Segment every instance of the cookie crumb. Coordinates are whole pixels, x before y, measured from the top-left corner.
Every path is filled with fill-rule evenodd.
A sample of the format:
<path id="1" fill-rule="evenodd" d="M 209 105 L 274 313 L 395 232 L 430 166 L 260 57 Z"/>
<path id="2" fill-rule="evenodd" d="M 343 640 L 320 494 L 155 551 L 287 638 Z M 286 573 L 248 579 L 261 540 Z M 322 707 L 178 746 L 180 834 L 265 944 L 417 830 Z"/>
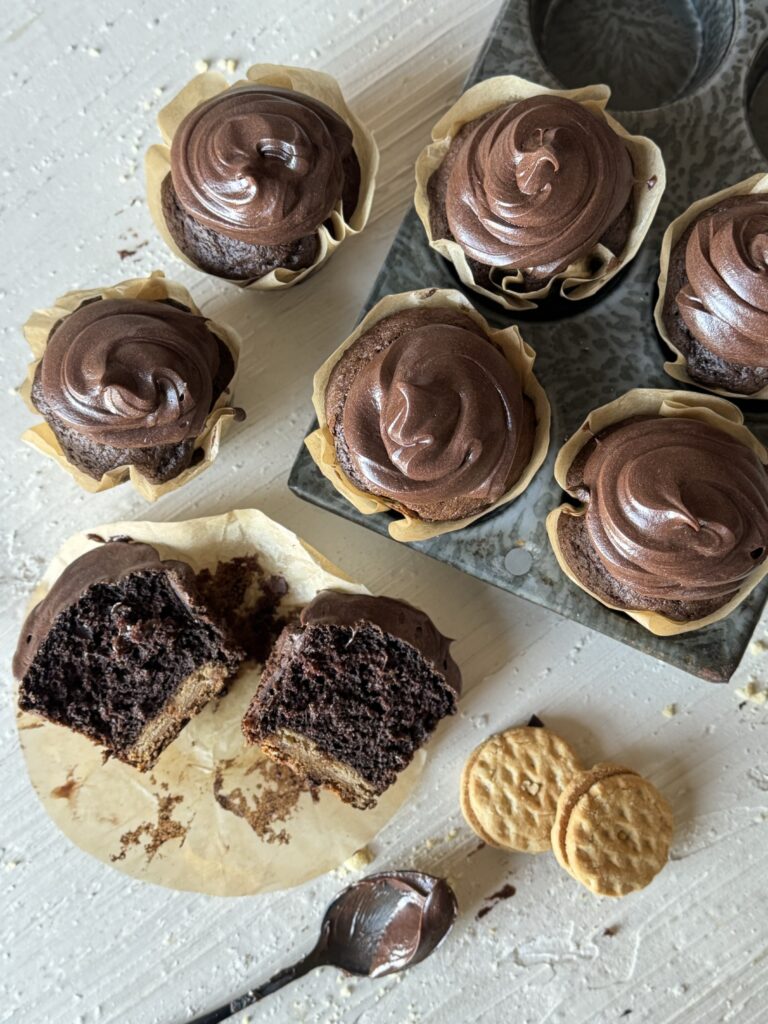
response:
<path id="1" fill-rule="evenodd" d="M 196 72 L 200 73 L 204 73 L 208 71 L 210 67 L 210 61 L 203 59 L 199 59 L 195 61 L 194 68 Z"/>
<path id="2" fill-rule="evenodd" d="M 759 639 L 751 642 L 749 646 L 749 653 L 755 656 L 758 656 L 764 653 L 768 648 L 768 644 L 763 640 Z"/>
<path id="3" fill-rule="evenodd" d="M 374 856 L 368 847 L 363 847 L 357 851 L 349 858 L 344 862 L 343 867 L 350 872 L 359 871 L 365 868 L 374 860 Z"/>
<path id="4" fill-rule="evenodd" d="M 735 689 L 734 694 L 741 701 L 740 708 L 747 701 L 751 702 L 757 705 L 764 705 L 768 700 L 768 692 L 761 689 L 756 680 L 751 680 L 746 683 L 744 687 Z"/>
<path id="5" fill-rule="evenodd" d="M 676 716 L 678 710 L 676 704 L 672 703 L 665 706 L 662 710 L 662 715 L 667 718 L 671 718 Z"/>

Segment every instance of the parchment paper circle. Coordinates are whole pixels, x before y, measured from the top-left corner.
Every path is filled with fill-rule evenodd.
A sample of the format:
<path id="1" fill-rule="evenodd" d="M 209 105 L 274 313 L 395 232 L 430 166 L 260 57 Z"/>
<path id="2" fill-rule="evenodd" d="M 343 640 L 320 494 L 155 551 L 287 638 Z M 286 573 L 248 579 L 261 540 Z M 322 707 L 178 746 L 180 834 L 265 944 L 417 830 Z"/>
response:
<path id="1" fill-rule="evenodd" d="M 252 665 L 241 672 L 225 696 L 209 704 L 165 751 L 151 772 L 143 774 L 113 758 L 104 763 L 101 749 L 84 737 L 24 712 L 18 715 L 19 738 L 30 779 L 48 815 L 77 846 L 124 874 L 170 888 L 224 896 L 237 896 L 293 887 L 336 867 L 373 839 L 411 794 L 426 759 L 423 750 L 372 810 L 360 811 L 342 803 L 334 794 L 323 792 L 318 799 L 299 789 L 291 775 L 244 742 L 239 722 L 258 684 L 260 669 Z M 70 537 L 58 553 L 35 592 L 32 603 L 39 602 L 66 565 L 97 543 L 88 534 L 104 537 L 126 535 L 155 545 L 163 558 L 181 557 L 199 570 L 238 555 L 257 554 L 265 572 L 282 574 L 290 585 L 284 607 L 306 604 L 320 590 L 328 587 L 349 592 L 366 592 L 290 532 L 253 509 L 179 523 L 117 522 Z"/>

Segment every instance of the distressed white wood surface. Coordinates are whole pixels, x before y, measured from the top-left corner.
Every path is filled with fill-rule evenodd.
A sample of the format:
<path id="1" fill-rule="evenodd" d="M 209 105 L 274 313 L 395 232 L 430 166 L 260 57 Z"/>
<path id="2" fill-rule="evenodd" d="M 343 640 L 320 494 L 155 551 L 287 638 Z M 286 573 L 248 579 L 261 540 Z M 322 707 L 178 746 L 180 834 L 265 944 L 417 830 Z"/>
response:
<path id="1" fill-rule="evenodd" d="M 768 678 L 768 656 L 751 655 L 730 687 L 705 684 L 302 503 L 286 490 L 285 480 L 309 415 L 311 373 L 350 328 L 411 195 L 413 162 L 433 123 L 454 98 L 493 18 L 498 1 L 284 0 L 279 3 L 191 0 L 74 2 L 10 0 L 4 7 L 2 34 L 2 383 L 0 636 L 5 674 L 0 717 L 0 1020 L 26 1024 L 182 1021 L 269 974 L 308 948 L 324 906 L 343 882 L 325 876 L 295 892 L 229 901 L 166 891 L 132 882 L 73 848 L 42 813 L 26 779 L 14 731 L 9 663 L 26 595 L 60 542 L 74 530 L 121 517 L 176 519 L 254 504 L 298 532 L 375 591 L 405 596 L 427 608 L 450 635 L 469 686 L 462 713 L 442 729 L 417 799 L 403 810 L 376 843 L 374 868 L 418 866 L 451 876 L 463 911 L 451 940 L 430 963 L 398 979 L 346 982 L 329 969 L 306 978 L 241 1017 L 256 1022 L 523 1022 L 698 1024 L 720 1021 L 763 1024 L 768 1020 L 768 710 L 750 703 L 740 708 L 734 689 L 751 675 Z M 197 59 L 308 64 L 336 74 L 355 110 L 376 132 L 383 160 L 373 218 L 363 236 L 347 244 L 323 272 L 298 289 L 264 298 L 216 284 L 174 262 L 155 237 L 142 195 L 141 157 L 153 139 L 156 108 L 194 73 Z M 29 417 L 11 391 L 23 376 L 27 353 L 18 328 L 30 311 L 64 291 L 147 272 L 159 266 L 188 284 L 207 313 L 232 322 L 246 337 L 239 398 L 249 419 L 230 436 L 213 471 L 151 508 L 126 488 L 85 497 L 67 477 L 16 440 Z M 619 902 L 593 898 L 560 871 L 551 856 L 509 856 L 476 846 L 458 811 L 457 782 L 464 757 L 485 734 L 535 712 L 573 739 L 585 759 L 618 758 L 651 775 L 674 805 L 678 826 L 672 863 L 647 891 Z M 508 881 L 517 893 L 477 920 L 483 900 Z M 148 242 L 121 263 L 116 251 Z M 674 701 L 679 713 L 669 720 L 660 711 Z"/>

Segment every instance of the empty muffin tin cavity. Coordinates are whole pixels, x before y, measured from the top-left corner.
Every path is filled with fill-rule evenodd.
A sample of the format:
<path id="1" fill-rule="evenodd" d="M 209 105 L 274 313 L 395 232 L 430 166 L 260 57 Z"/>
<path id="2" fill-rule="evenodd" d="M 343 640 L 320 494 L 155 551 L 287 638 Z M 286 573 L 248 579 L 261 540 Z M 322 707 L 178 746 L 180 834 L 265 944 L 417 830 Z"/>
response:
<path id="1" fill-rule="evenodd" d="M 565 88 L 574 88 L 597 82 L 608 84 L 612 91 L 611 107 L 618 110 L 639 110 L 661 107 L 693 92 L 710 78 L 725 56 L 733 34 L 735 19 L 734 0 L 645 0 L 641 3 L 626 3 L 621 0 L 531 0 L 530 13 L 532 35 L 544 64 Z"/>

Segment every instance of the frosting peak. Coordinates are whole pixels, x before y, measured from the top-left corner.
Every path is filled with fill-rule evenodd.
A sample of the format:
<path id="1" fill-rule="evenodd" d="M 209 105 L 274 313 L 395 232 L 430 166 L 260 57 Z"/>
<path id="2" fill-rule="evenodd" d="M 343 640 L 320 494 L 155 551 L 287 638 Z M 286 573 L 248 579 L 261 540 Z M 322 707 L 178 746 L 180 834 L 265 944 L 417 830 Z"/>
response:
<path id="1" fill-rule="evenodd" d="M 606 121 L 575 101 L 556 96 L 540 95 L 501 108 L 480 119 L 461 144 L 448 178 L 445 204 L 448 223 L 454 237 L 468 255 L 488 266 L 522 269 L 535 268 L 555 273 L 581 258 L 591 250 L 627 205 L 633 184 L 633 168 L 627 147 Z"/>
<path id="2" fill-rule="evenodd" d="M 521 381 L 509 362 L 488 338 L 463 327 L 432 323 L 403 332 L 394 342 L 374 356 L 358 372 L 350 388 L 343 410 L 343 430 L 355 471 L 372 491 L 409 505 L 448 501 L 454 498 L 474 498 L 490 505 L 506 491 L 516 456 L 523 445 L 523 395 Z"/>
<path id="3" fill-rule="evenodd" d="M 729 361 L 752 367 L 768 366 L 768 196 L 754 195 L 717 212 L 704 214 L 694 225 L 685 248 L 685 270 L 688 281 L 677 294 L 677 305 L 683 322 L 694 337 L 703 345 Z"/>
<path id="4" fill-rule="evenodd" d="M 586 526 L 592 545 L 611 577 L 648 599 L 727 600 L 768 554 L 768 474 L 753 451 L 728 434 L 702 421 L 673 416 L 625 422 L 596 439 L 582 466 L 579 481 L 573 488 L 587 499 Z"/>
<path id="5" fill-rule="evenodd" d="M 174 189 L 181 205 L 199 223 L 234 239 L 253 245 L 282 245 L 313 233 L 328 217 L 341 196 L 344 178 L 343 161 L 352 148 L 352 130 L 323 102 L 287 89 L 254 85 L 228 89 L 192 110 L 182 121 L 173 138 L 171 149 L 171 172 Z"/>
<path id="6" fill-rule="evenodd" d="M 84 304 L 60 321 L 51 333 L 38 373 L 45 403 L 64 423 L 98 443 L 127 447 L 177 443 L 200 433 L 213 402 L 213 380 L 219 368 L 219 341 L 206 326 L 205 319 L 174 304 L 127 299 L 102 299 Z"/>

